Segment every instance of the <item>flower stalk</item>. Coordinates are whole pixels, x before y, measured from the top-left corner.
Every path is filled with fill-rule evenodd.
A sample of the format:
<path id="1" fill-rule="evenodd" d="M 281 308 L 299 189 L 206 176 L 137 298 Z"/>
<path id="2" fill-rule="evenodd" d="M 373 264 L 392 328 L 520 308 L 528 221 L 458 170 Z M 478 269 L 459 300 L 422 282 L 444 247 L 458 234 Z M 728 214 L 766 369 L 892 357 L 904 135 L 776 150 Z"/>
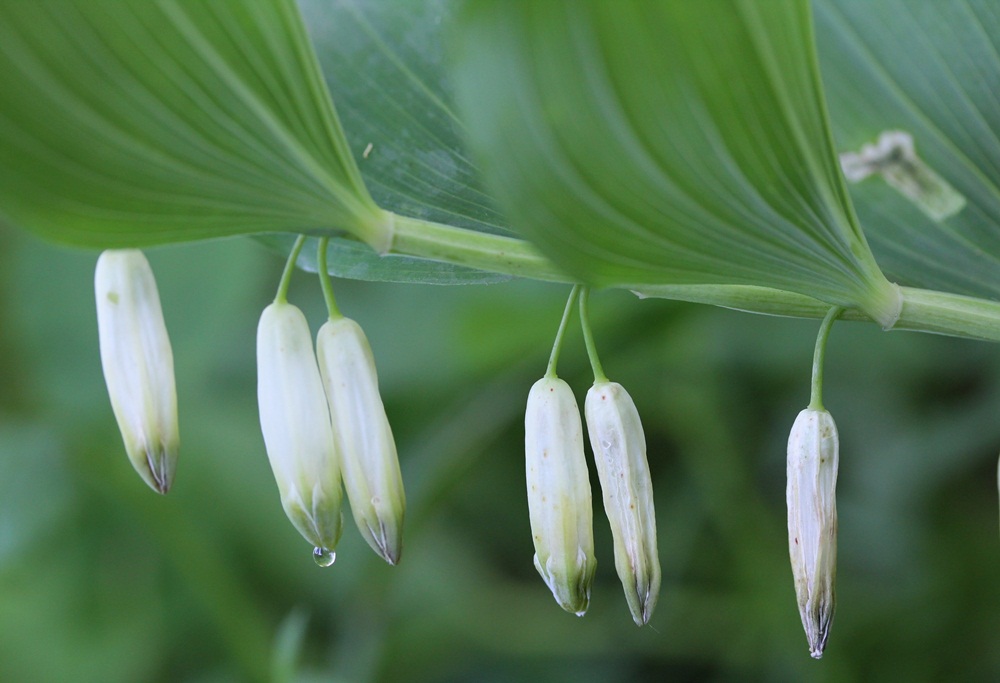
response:
<path id="1" fill-rule="evenodd" d="M 528 398 L 525 419 L 525 461 L 529 516 L 535 552 L 533 562 L 558 604 L 567 611 L 582 617 L 588 608 L 596 563 L 594 553 L 592 499 L 588 470 L 583 448 L 582 425 L 576 400 L 568 384 L 557 377 L 557 365 L 565 334 L 581 288 L 574 286 L 569 295 L 558 329 L 545 375 L 532 386 Z"/>
<path id="2" fill-rule="evenodd" d="M 335 558 L 334 552 L 342 531 L 342 492 L 340 466 L 335 447 L 327 403 L 308 324 L 301 310 L 287 302 L 287 292 L 294 265 L 305 239 L 300 237 L 290 255 L 273 302 L 262 312 L 257 333 L 258 403 L 265 446 L 286 515 L 302 536 L 315 546 L 314 558 L 319 566 L 329 566 Z"/>
<path id="3" fill-rule="evenodd" d="M 833 417 L 824 409 L 822 401 L 823 369 L 827 340 L 833 323 L 842 311 L 835 307 L 829 311 L 820 328 L 814 354 L 810 405 L 797 416 L 790 433 L 787 449 L 787 479 L 786 498 L 788 513 L 788 543 L 797 602 L 811 655 L 818 660 L 823 655 L 834 615 L 837 542 L 836 486 L 839 464 L 839 437 Z"/>
<path id="4" fill-rule="evenodd" d="M 615 556 L 615 564 L 633 620 L 639 627 L 649 622 L 658 599 L 661 577 L 657 546 L 655 508 L 644 433 L 638 411 L 628 392 L 619 383 L 608 380 L 599 359 L 588 315 L 589 288 L 582 288 L 579 301 L 581 326 L 595 380 L 586 397 L 585 411 L 589 437 L 601 486 L 605 512 L 611 526 Z"/>
<path id="5" fill-rule="evenodd" d="M 354 321 L 341 315 L 336 305 L 326 266 L 326 241 L 321 239 L 317 258 L 321 283 L 328 308 L 329 318 L 317 335 L 317 351 L 320 373 L 327 400 L 334 441 L 341 463 L 343 479 L 355 523 L 370 547 L 390 565 L 398 564 L 402 550 L 402 531 L 405 512 L 405 496 L 395 442 L 379 391 L 377 373 L 371 348 L 361 327 Z"/>

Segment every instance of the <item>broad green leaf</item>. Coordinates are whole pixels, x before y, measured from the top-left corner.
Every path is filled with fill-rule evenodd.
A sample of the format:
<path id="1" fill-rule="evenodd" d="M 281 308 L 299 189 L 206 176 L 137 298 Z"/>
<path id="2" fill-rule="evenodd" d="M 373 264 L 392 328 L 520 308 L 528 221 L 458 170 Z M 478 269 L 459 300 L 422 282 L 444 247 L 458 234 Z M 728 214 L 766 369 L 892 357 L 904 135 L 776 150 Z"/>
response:
<path id="1" fill-rule="evenodd" d="M 366 184 L 379 206 L 400 214 L 491 233 L 510 234 L 490 199 L 481 189 L 477 171 L 463 145 L 461 125 L 454 110 L 452 91 L 445 69 L 443 33 L 457 3 L 451 0 L 405 3 L 394 0 L 299 0 L 298 4 L 352 150 Z M 391 255 L 382 256 L 349 239 L 331 239 L 328 264 L 331 275 L 352 279 L 433 284 L 487 284 L 511 279 L 507 276 L 430 260 Z M 284 236 L 261 237 L 261 241 L 287 255 L 295 239 Z M 315 271 L 315 240 L 310 240 L 299 259 L 300 268 Z"/>
<path id="2" fill-rule="evenodd" d="M 816 63 L 810 9 L 806 0 L 673 2 L 544 0 L 530 3 L 495 0 L 469 4 L 456 29 L 456 89 L 470 139 L 491 185 L 512 223 L 564 269 L 595 284 L 747 284 L 780 288 L 863 310 L 882 323 L 891 322 L 898 310 L 898 297 L 876 265 L 853 214 L 830 137 Z"/>
<path id="3" fill-rule="evenodd" d="M 815 4 L 820 63 L 828 94 L 834 132 L 840 152 L 852 152 L 876 141 L 884 131 L 899 131 L 911 136 L 917 158 L 965 201 L 947 216 L 933 217 L 877 173 L 849 186 L 861 221 L 879 261 L 890 277 L 904 284 L 996 299 L 1000 296 L 1000 93 L 1000 5 L 993 0 L 818 0 Z"/>
<path id="4" fill-rule="evenodd" d="M 384 215 L 367 193 L 338 122 L 293 0 L 230 2 L 215 0 L 2 0 L 0 8 L 0 211 L 14 224 L 63 242 L 104 247 L 191 240 L 243 233 L 298 230 L 341 230 L 382 248 Z"/>
<path id="5" fill-rule="evenodd" d="M 464 145 L 464 130 L 453 101 L 453 91 L 445 57 L 445 31 L 460 3 L 453 0 L 423 0 L 414 3 L 395 0 L 298 0 L 300 8 L 354 155 L 373 197 L 381 207 L 408 216 L 495 233 L 510 234 L 490 197 L 482 190 L 478 171 Z"/>

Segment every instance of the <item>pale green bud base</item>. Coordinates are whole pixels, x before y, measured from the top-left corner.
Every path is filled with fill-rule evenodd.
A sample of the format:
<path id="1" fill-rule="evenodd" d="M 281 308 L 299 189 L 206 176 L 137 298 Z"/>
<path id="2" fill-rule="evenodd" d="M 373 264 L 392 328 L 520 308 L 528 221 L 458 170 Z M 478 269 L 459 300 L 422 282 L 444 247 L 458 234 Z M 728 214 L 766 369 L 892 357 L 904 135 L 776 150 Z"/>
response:
<path id="1" fill-rule="evenodd" d="M 341 511 L 341 501 L 339 497 L 331 500 L 320 491 L 318 485 L 312 494 L 311 500 L 304 500 L 293 492 L 282 496 L 282 506 L 288 518 L 302 537 L 315 547 L 331 552 L 337 547 L 343 531 L 343 517 Z"/>
<path id="2" fill-rule="evenodd" d="M 589 607 L 593 579 L 596 568 L 596 561 L 588 558 L 584 551 L 580 550 L 572 567 L 562 566 L 551 556 L 542 564 L 537 553 L 533 557 L 533 564 L 548 587 L 557 603 L 566 611 L 580 617 L 584 616 Z"/>
<path id="3" fill-rule="evenodd" d="M 136 471 L 153 490 L 161 494 L 167 494 L 172 485 L 175 475 L 179 443 L 163 444 L 154 449 L 147 448 L 141 449 L 137 455 L 133 457 L 129 448 L 130 458 Z M 141 460 L 143 465 L 138 465 Z"/>

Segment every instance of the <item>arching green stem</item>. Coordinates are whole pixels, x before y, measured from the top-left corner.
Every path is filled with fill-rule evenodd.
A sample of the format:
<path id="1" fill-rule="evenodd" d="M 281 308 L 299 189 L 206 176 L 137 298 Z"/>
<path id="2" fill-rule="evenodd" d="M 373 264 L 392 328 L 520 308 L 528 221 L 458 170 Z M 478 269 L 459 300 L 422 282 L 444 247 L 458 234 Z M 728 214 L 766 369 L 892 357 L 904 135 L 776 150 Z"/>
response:
<path id="1" fill-rule="evenodd" d="M 300 253 L 303 247 L 306 238 L 305 235 L 299 235 L 290 253 L 280 280 L 279 285 L 274 301 L 277 303 L 287 303 L 287 294 L 290 284 L 291 277 Z"/>
<path id="2" fill-rule="evenodd" d="M 327 255 L 329 238 L 323 238 L 318 241 L 317 258 L 317 267 L 319 279 L 328 311 L 329 319 L 334 320 L 343 317 L 337 306 L 327 265 Z"/>
<path id="3" fill-rule="evenodd" d="M 588 303 L 589 295 L 589 288 L 585 287 L 581 289 L 579 302 L 580 308 L 581 325 L 589 359 L 593 370 L 595 383 L 604 382 L 608 381 L 600 362 L 596 349 L 596 345 L 594 341 L 591 327 L 589 323 Z"/>
<path id="4" fill-rule="evenodd" d="M 577 285 L 572 288 L 569 295 L 554 343 L 545 375 L 546 378 L 557 378 L 556 368 L 564 337 L 568 322 L 581 287 Z"/>
<path id="5" fill-rule="evenodd" d="M 830 331 L 834 322 L 845 310 L 840 307 L 833 307 L 826 315 L 822 322 L 817 338 L 814 352 L 812 373 L 811 397 L 808 409 L 820 411 L 824 410 L 822 400 L 823 376 L 826 346 Z"/>
<path id="6" fill-rule="evenodd" d="M 567 274 L 525 240 L 483 232 L 385 212 L 393 226 L 392 239 L 385 253 L 416 257 L 475 268 L 486 271 L 545 281 L 572 283 L 576 278 Z M 891 329 L 926 332 L 1000 342 L 1000 301 L 929 290 L 901 287 L 902 307 Z M 632 290 L 641 297 L 655 297 L 700 303 L 771 315 L 821 319 L 829 309 L 830 303 L 802 294 L 753 285 L 710 284 L 654 284 L 638 282 L 618 282 L 603 285 Z M 867 315 L 853 307 L 844 313 L 844 320 L 871 320 Z"/>

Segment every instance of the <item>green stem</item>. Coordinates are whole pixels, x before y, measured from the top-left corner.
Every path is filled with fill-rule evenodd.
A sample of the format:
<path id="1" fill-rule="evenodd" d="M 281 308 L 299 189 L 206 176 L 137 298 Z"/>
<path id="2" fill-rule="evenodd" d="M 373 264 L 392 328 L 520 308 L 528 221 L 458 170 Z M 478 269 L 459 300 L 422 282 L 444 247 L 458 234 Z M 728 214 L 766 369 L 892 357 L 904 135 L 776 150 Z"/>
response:
<path id="1" fill-rule="evenodd" d="M 565 274 L 526 241 L 514 238 L 486 233 L 395 215 L 394 220 L 394 234 L 388 253 L 400 254 L 447 262 L 493 272 L 546 281 L 574 283 L 574 279 Z"/>
<path id="2" fill-rule="evenodd" d="M 608 381 L 600 362 L 596 348 L 591 327 L 589 321 L 588 303 L 589 295 L 589 288 L 583 287 L 580 294 L 579 304 L 580 310 L 581 326 L 588 355 L 594 375 L 594 384 Z"/>
<path id="3" fill-rule="evenodd" d="M 276 303 L 287 303 L 287 294 L 298 257 L 303 247 L 306 238 L 305 235 L 299 235 L 294 244 L 290 253 L 282 274 L 274 301 Z"/>
<path id="4" fill-rule="evenodd" d="M 492 272 L 539 280 L 571 283 L 575 281 L 524 240 L 445 225 L 385 212 L 388 221 L 393 224 L 393 236 L 387 252 L 435 260 Z M 902 305 L 900 316 L 890 329 L 918 331 L 991 341 L 1000 341 L 1000 302 L 935 291 L 901 287 Z M 652 285 L 637 283 L 619 283 L 617 287 L 634 290 L 638 295 L 710 304 L 744 311 L 784 316 L 822 319 L 832 304 L 800 294 L 765 287 L 745 285 Z M 847 309 L 843 319 L 871 321 L 869 317 L 855 309 Z"/>
<path id="5" fill-rule="evenodd" d="M 327 266 L 327 256 L 329 237 L 319 239 L 317 251 L 317 269 L 321 287 L 328 311 L 329 320 L 336 320 L 343 317 L 337 306 L 330 277 Z"/>
<path id="6" fill-rule="evenodd" d="M 900 317 L 890 330 L 925 332 L 988 341 L 1000 341 L 1000 303 L 993 301 L 943 292 L 905 287 L 900 287 L 903 301 Z M 655 285 L 630 288 L 642 298 L 651 297 L 715 305 L 740 311 L 779 316 L 822 319 L 829 309 L 830 304 L 800 294 L 758 286 L 730 285 Z M 847 309 L 843 316 L 844 320 L 872 322 L 870 318 L 855 309 Z"/>
<path id="7" fill-rule="evenodd" d="M 556 336 L 545 375 L 546 378 L 553 379 L 557 377 L 556 368 L 568 322 L 578 295 L 580 291 L 580 286 L 576 285 L 571 289 Z"/>
<path id="8" fill-rule="evenodd" d="M 823 378 L 825 355 L 828 338 L 834 322 L 845 310 L 840 307 L 832 307 L 823 320 L 817 338 L 814 353 L 812 371 L 811 398 L 808 409 L 819 411 L 824 411 L 822 400 Z"/>

